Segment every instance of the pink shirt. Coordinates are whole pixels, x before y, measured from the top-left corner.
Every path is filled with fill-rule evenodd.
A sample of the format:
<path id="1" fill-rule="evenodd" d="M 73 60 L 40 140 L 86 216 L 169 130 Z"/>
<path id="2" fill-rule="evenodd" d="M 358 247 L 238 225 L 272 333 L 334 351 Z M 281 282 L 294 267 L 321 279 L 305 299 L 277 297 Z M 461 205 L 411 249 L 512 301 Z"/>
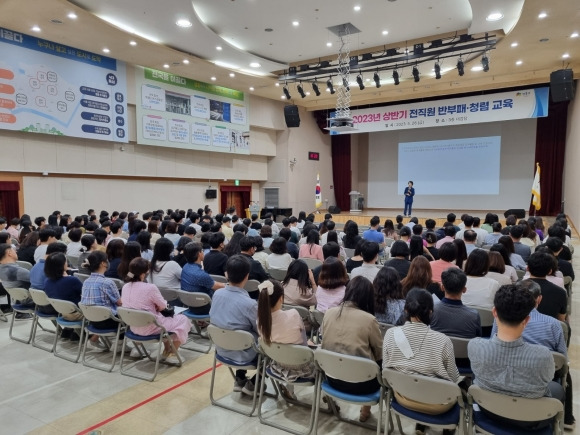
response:
<path id="1" fill-rule="evenodd" d="M 321 312 L 325 312 L 329 309 L 337 306 L 341 303 L 344 298 L 345 291 L 346 287 L 342 286 L 332 290 L 321 288 L 323 287 L 318 286 L 316 293 L 317 304 L 316 309 Z"/>
<path id="2" fill-rule="evenodd" d="M 323 257 L 322 246 L 314 244 L 313 245 L 305 244 L 300 247 L 299 252 L 299 258 L 312 258 L 317 259 L 324 262 L 324 255 Z"/>
<path id="3" fill-rule="evenodd" d="M 272 313 L 271 341 L 276 343 L 287 344 L 305 345 L 305 327 L 298 311 L 294 309 L 288 310 L 279 310 Z"/>
<path id="4" fill-rule="evenodd" d="M 434 282 L 441 283 L 441 276 L 442 272 L 450 268 L 459 268 L 456 264 L 444 261 L 445 260 L 436 260 L 429 263 L 431 267 L 432 273 L 432 279 Z"/>

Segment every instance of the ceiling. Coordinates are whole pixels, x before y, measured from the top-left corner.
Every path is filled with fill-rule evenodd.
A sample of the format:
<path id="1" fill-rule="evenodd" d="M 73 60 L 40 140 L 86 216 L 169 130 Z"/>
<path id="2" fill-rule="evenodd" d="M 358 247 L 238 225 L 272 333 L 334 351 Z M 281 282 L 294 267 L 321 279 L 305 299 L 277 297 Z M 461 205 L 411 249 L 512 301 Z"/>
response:
<path id="1" fill-rule="evenodd" d="M 363 73 L 366 89 L 359 91 L 351 75 L 351 106 L 363 105 L 549 82 L 549 72 L 568 66 L 576 71 L 575 77 L 580 76 L 580 37 L 570 37 L 580 30 L 580 3 L 576 0 L 436 0 L 353 0 L 349 1 L 323 0 L 174 0 L 168 1 L 130 0 L 4 0 L 0 4 L 0 26 L 99 53 L 106 47 L 111 51 L 107 55 L 130 63 L 169 71 L 175 74 L 248 92 L 267 98 L 281 100 L 283 86 L 277 86 L 279 77 L 291 66 L 317 63 L 321 60 L 336 61 L 340 39 L 327 28 L 348 23 L 360 30 L 349 37 L 351 54 L 379 53 L 391 48 L 412 50 L 415 43 L 455 37 L 464 33 L 480 37 L 487 32 L 498 40 L 497 45 L 489 54 L 490 72 L 472 71 L 471 67 L 480 65 L 480 53 L 462 53 L 466 63 L 464 76 L 459 77 L 455 68 L 457 57 L 441 59 L 442 77 L 439 81 L 434 78 L 432 61 L 419 64 L 421 79 L 419 83 L 412 82 L 410 67 L 400 69 L 401 85 L 394 86 L 390 70 L 380 71 L 381 87 L 376 89 L 370 73 Z M 312 94 L 300 99 L 295 83 L 289 82 L 288 87 L 294 103 L 312 110 L 333 108 L 337 98 L 324 91 L 318 98 Z M 504 15 L 499 21 L 487 21 L 486 17 L 497 10 Z M 180 27 L 175 24 L 180 19 L 189 20 L 191 27 Z M 40 31 L 36 33 L 30 29 L 39 25 Z M 538 17 L 541 12 L 547 13 L 545 18 Z M 68 17 L 72 11 L 77 18 Z"/>

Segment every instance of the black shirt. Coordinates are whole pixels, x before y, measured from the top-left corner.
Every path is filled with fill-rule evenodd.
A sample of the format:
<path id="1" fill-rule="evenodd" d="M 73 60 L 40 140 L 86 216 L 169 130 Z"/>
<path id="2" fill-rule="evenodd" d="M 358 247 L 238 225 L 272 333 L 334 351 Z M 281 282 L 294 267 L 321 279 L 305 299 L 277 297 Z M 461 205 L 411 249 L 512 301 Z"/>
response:
<path id="1" fill-rule="evenodd" d="M 532 280 L 536 282 L 541 286 L 542 300 L 537 309 L 541 313 L 558 319 L 558 314 L 566 314 L 567 310 L 567 294 L 565 290 L 545 279 L 541 279 L 533 278 Z"/>
<path id="2" fill-rule="evenodd" d="M 291 241 L 287 241 L 287 250 L 288 254 L 290 254 L 293 259 L 298 259 L 299 254 L 299 250 L 296 244 Z"/>
<path id="3" fill-rule="evenodd" d="M 225 276 L 226 264 L 228 259 L 227 255 L 220 251 L 216 250 L 211 250 L 204 258 L 203 263 L 204 269 L 208 274 L 212 275 L 216 275 Z"/>
<path id="4" fill-rule="evenodd" d="M 393 258 L 392 258 L 384 264 L 384 267 L 392 267 L 396 269 L 399 275 L 400 279 L 402 279 L 406 277 L 410 266 L 410 261 L 405 259 Z"/>

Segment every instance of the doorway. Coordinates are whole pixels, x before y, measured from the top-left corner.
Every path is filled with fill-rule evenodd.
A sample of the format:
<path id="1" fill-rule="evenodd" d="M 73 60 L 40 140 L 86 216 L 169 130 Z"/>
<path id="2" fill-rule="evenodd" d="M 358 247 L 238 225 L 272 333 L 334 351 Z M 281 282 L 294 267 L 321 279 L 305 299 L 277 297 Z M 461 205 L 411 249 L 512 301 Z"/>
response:
<path id="1" fill-rule="evenodd" d="M 2 181 L 0 184 L 0 216 L 4 216 L 9 221 L 13 218 L 20 217 L 19 196 L 20 186 L 20 182 Z"/>
<path id="2" fill-rule="evenodd" d="M 249 206 L 250 202 L 251 188 L 250 186 L 232 186 L 220 185 L 220 211 L 225 214 L 230 207 L 236 207 L 237 215 L 241 218 L 245 218 L 245 211 Z"/>

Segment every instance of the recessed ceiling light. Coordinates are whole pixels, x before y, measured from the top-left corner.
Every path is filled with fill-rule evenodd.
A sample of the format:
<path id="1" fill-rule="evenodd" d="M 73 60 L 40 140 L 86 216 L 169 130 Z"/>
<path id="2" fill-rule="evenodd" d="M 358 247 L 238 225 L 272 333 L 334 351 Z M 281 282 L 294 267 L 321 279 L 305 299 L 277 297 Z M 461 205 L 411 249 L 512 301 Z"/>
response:
<path id="1" fill-rule="evenodd" d="M 547 17 L 547 13 L 545 12 L 541 12 L 538 16 L 539 19 L 542 19 Z"/>
<path id="2" fill-rule="evenodd" d="M 163 67 L 167 69 L 168 67 L 169 69 L 170 65 L 166 63 L 166 64 L 163 65 Z"/>
<path id="3" fill-rule="evenodd" d="M 188 59 L 184 59 L 183 62 L 185 64 L 189 64 L 190 61 Z"/>
<path id="4" fill-rule="evenodd" d="M 282 94 L 281 99 L 285 99 L 287 98 L 283 95 Z"/>
<path id="5" fill-rule="evenodd" d="M 388 35 L 389 32 L 387 30 L 383 30 L 382 33 L 382 35 Z"/>
<path id="6" fill-rule="evenodd" d="M 36 25 L 32 27 L 31 30 L 35 32 L 40 32 L 41 30 L 39 26 Z"/>
<path id="7" fill-rule="evenodd" d="M 280 83 L 276 82 L 278 83 L 275 83 L 275 86 L 278 87 L 280 86 Z"/>
<path id="8" fill-rule="evenodd" d="M 471 71 L 482 71 L 483 69 L 483 67 L 481 66 L 475 66 L 471 68 Z"/>
<path id="9" fill-rule="evenodd" d="M 354 11 L 358 11 L 357 12 L 361 10 L 361 6 L 357 5 L 353 7 Z"/>
<path id="10" fill-rule="evenodd" d="M 522 65 L 523 62 L 521 60 L 517 60 L 519 61 L 516 61 L 516 65 Z"/>
<path id="11" fill-rule="evenodd" d="M 332 42 L 327 42 L 326 45 L 327 47 L 331 47 L 332 46 Z"/>
<path id="12" fill-rule="evenodd" d="M 293 20 L 292 25 L 296 27 L 299 26 L 299 21 L 294 21 Z"/>
<path id="13" fill-rule="evenodd" d="M 176 25 L 180 27 L 187 28 L 191 27 L 192 25 L 192 23 L 187 19 L 183 18 L 178 20 L 177 19 Z"/>
<path id="14" fill-rule="evenodd" d="M 505 16 L 500 12 L 492 12 L 494 13 L 490 13 L 486 18 L 487 21 L 496 21 L 500 20 Z"/>
<path id="15" fill-rule="evenodd" d="M 571 38 L 575 38 L 579 36 L 579 33 L 577 32 L 575 32 L 570 35 Z"/>
<path id="16" fill-rule="evenodd" d="M 511 47 L 513 48 L 518 46 L 518 42 L 513 42 L 512 44 L 511 42 Z"/>
<path id="17" fill-rule="evenodd" d="M 137 42 L 132 40 L 131 42 L 130 40 L 129 44 L 132 46 L 136 46 L 137 44 Z"/>
<path id="18" fill-rule="evenodd" d="M 256 62 L 252 62 L 251 64 L 250 62 L 250 67 L 255 68 L 259 68 L 261 67 L 260 63 Z"/>
<path id="19" fill-rule="evenodd" d="M 562 56 L 563 59 L 566 59 L 570 57 L 571 56 L 567 53 L 564 53 Z"/>
<path id="20" fill-rule="evenodd" d="M 233 73 L 229 73 L 229 77 L 234 78 L 235 76 L 235 74 Z"/>
<path id="21" fill-rule="evenodd" d="M 216 81 L 218 79 L 214 76 L 212 76 L 211 79 L 212 81 Z"/>
<path id="22" fill-rule="evenodd" d="M 254 91 L 255 90 L 254 87 L 249 87 L 250 92 L 251 91 Z"/>
<path id="23" fill-rule="evenodd" d="M 72 19 L 76 19 L 77 17 L 76 13 L 72 12 L 71 11 L 68 15 L 67 14 L 68 18 Z"/>
<path id="24" fill-rule="evenodd" d="M 221 51 L 222 49 L 222 47 L 220 46 L 216 46 L 216 50 Z"/>
<path id="25" fill-rule="evenodd" d="M 102 52 L 103 51 L 105 53 L 110 53 L 110 49 L 106 48 L 103 48 Z"/>
<path id="26" fill-rule="evenodd" d="M 309 96 L 310 94 L 310 92 L 308 91 L 306 91 L 306 95 Z"/>

